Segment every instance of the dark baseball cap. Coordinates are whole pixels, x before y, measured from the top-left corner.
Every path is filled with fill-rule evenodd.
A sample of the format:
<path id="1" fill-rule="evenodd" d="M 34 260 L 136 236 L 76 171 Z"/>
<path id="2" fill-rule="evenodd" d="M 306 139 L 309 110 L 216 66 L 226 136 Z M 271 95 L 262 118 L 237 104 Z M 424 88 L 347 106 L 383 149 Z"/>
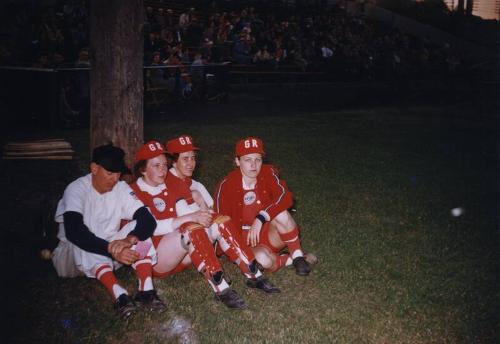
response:
<path id="1" fill-rule="evenodd" d="M 119 172 L 123 174 L 130 174 L 131 172 L 126 165 L 124 161 L 125 152 L 121 148 L 114 146 L 111 143 L 106 145 L 98 146 L 93 150 L 92 157 L 92 162 L 93 162 L 101 166 L 108 171 L 115 173 Z"/>

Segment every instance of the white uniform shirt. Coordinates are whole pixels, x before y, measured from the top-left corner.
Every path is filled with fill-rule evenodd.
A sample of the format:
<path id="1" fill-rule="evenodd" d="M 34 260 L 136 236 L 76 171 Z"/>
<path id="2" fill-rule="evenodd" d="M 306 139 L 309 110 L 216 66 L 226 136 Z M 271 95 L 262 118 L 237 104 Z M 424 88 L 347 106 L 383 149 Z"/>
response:
<path id="1" fill-rule="evenodd" d="M 137 198 L 128 184 L 122 181 L 118 182 L 111 191 L 101 194 L 95 190 L 92 185 L 91 174 L 79 178 L 68 185 L 61 200 L 59 201 L 55 216 L 55 221 L 61 224 L 58 236 L 60 240 L 66 240 L 63 221 L 63 214 L 68 211 L 74 211 L 83 215 L 83 222 L 96 236 L 109 241 L 120 229 L 120 224 L 122 219 L 131 220 L 136 210 L 143 206 L 143 203 Z"/>

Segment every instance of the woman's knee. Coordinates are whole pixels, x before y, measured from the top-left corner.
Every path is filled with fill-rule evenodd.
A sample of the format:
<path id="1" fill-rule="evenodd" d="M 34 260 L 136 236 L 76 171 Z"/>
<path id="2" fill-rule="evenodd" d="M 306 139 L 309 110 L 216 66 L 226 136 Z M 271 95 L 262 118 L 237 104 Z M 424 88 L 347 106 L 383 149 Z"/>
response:
<path id="1" fill-rule="evenodd" d="M 254 250 L 254 254 L 257 261 L 262 267 L 266 269 L 270 269 L 275 265 L 275 261 L 276 259 L 275 255 L 266 248 L 265 248 L 261 246 L 257 246 Z"/>
<path id="2" fill-rule="evenodd" d="M 286 210 L 284 210 L 275 217 L 271 222 L 272 226 L 273 224 L 280 233 L 285 233 L 290 231 L 297 226 L 295 221 L 290 213 Z"/>
<path id="3" fill-rule="evenodd" d="M 172 269 L 182 261 L 188 253 L 181 241 L 181 235 L 177 233 L 173 233 L 164 236 L 158 245 L 156 249 L 157 255 L 157 264 L 155 265 L 155 269 L 163 272 L 168 271 Z"/>

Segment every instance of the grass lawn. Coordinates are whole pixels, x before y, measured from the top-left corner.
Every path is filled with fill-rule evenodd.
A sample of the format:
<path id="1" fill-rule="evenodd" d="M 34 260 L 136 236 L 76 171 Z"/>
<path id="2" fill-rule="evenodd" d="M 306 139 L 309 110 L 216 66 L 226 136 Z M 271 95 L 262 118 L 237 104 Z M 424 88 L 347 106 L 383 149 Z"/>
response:
<path id="1" fill-rule="evenodd" d="M 165 330 L 172 318 L 185 320 L 203 343 L 494 343 L 498 329 L 497 248 L 498 184 L 497 123 L 479 119 L 472 107 L 426 106 L 319 112 L 293 111 L 288 114 L 262 111 L 257 119 L 245 111 L 229 120 L 222 116 L 199 119 L 151 120 L 146 123 L 145 137 L 163 141 L 177 134 L 190 133 L 201 148 L 197 178 L 211 189 L 232 167 L 232 152 L 237 139 L 249 135 L 261 136 L 266 145 L 269 161 L 278 166 L 296 198 L 295 218 L 301 227 L 303 247 L 317 255 L 320 261 L 309 277 L 299 277 L 289 268 L 268 276 L 282 290 L 282 294 L 267 296 L 246 288 L 238 271 L 225 260 L 224 265 L 234 287 L 247 301 L 249 308 L 243 311 L 232 311 L 215 302 L 210 289 L 194 269 L 154 283 L 170 309 L 167 314 L 158 315 L 141 312 L 125 323 L 114 314 L 110 298 L 97 282 L 83 278 L 58 279 L 50 264 L 37 258 L 40 221 L 39 214 L 49 195 L 60 195 L 67 183 L 86 172 L 88 133 L 82 129 L 53 134 L 67 138 L 78 152 L 73 162 L 0 161 L 0 180 L 2 191 L 2 250 L 6 258 L 7 271 L 2 283 L 6 289 L 7 342 L 80 343 L 153 343 L 176 342 Z M 134 275 L 129 268 L 121 268 L 116 275 L 132 293 L 136 288 Z M 463 215 L 454 218 L 449 211 L 457 206 L 464 209 Z"/>

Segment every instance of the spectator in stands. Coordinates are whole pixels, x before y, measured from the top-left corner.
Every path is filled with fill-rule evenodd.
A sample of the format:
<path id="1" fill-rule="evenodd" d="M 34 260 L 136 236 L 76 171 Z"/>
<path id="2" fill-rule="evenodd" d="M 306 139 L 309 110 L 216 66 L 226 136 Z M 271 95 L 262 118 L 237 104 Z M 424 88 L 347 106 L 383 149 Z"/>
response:
<path id="1" fill-rule="evenodd" d="M 172 29 L 176 25 L 174 17 L 173 10 L 171 9 L 167 9 L 164 13 L 164 27 Z"/>
<path id="2" fill-rule="evenodd" d="M 301 70 L 305 71 L 306 68 L 308 64 L 308 62 L 302 55 L 301 50 L 299 46 L 296 46 L 296 48 L 292 50 L 290 50 L 290 52 L 289 56 L 287 60 L 294 66 L 298 66 Z"/>
<path id="3" fill-rule="evenodd" d="M 206 76 L 205 67 L 207 63 L 206 57 L 203 56 L 201 52 L 196 52 L 192 63 L 190 67 L 190 74 L 193 85 L 196 89 L 200 99 L 204 99 L 206 92 Z"/>
<path id="4" fill-rule="evenodd" d="M 157 12 L 154 15 L 155 22 L 159 25 L 158 26 L 159 29 L 154 31 L 161 31 L 161 29 L 165 27 L 165 22 L 164 9 L 162 8 L 158 8 Z"/>
<path id="5" fill-rule="evenodd" d="M 145 52 L 149 52 L 160 51 L 161 49 L 161 45 L 159 39 L 159 33 L 155 32 L 150 32 L 147 39 L 145 39 L 144 44 L 144 46 Z"/>
<path id="6" fill-rule="evenodd" d="M 175 47 L 171 49 L 173 50 L 172 51 L 168 58 L 163 62 L 164 64 L 171 67 L 176 67 L 174 68 L 169 68 L 169 74 L 172 75 L 176 74 L 178 69 L 182 66 L 182 62 L 180 57 L 179 54 L 179 48 Z"/>
<path id="7" fill-rule="evenodd" d="M 326 42 L 324 42 L 321 48 L 321 54 L 322 58 L 326 60 L 326 59 L 330 59 L 333 55 L 333 51 L 332 50 Z"/>
<path id="8" fill-rule="evenodd" d="M 38 68 L 50 68 L 50 61 L 49 56 L 47 52 L 44 52 L 40 53 L 37 60 L 33 65 L 33 67 Z"/>
<path id="9" fill-rule="evenodd" d="M 202 26 L 199 22 L 197 18 L 198 17 L 193 16 L 190 21 L 185 30 L 185 40 L 187 45 L 193 47 L 198 47 L 202 44 L 203 34 L 204 30 Z"/>
<path id="10" fill-rule="evenodd" d="M 83 48 L 79 50 L 78 58 L 75 62 L 75 66 L 78 67 L 87 68 L 85 67 L 90 67 L 90 59 L 89 52 L 87 48 Z"/>
<path id="11" fill-rule="evenodd" d="M 273 55 L 275 62 L 276 60 L 276 65 L 279 65 L 282 61 L 286 59 L 287 55 L 286 48 L 285 50 L 282 46 L 282 40 L 279 38 L 275 38 L 274 41 L 275 48 L 274 49 Z"/>
<path id="12" fill-rule="evenodd" d="M 165 43 L 166 47 L 175 45 L 177 42 L 175 41 L 174 34 L 170 27 L 166 27 L 162 29 L 160 34 L 161 38 Z"/>
<path id="13" fill-rule="evenodd" d="M 244 37 L 247 35 L 243 35 L 243 36 L 239 38 L 237 42 L 235 44 L 233 50 L 233 56 L 237 64 L 250 64 L 252 61 L 251 53 L 252 47 L 250 43 L 251 42 Z"/>
<path id="14" fill-rule="evenodd" d="M 175 88 L 176 82 L 175 74 L 171 74 L 167 72 L 165 68 L 154 68 L 152 69 L 148 69 L 147 75 L 148 81 L 151 87 L 158 87 L 165 88 L 168 93 L 173 92 Z M 161 56 L 160 52 L 153 52 L 153 59 L 150 66 L 162 66 L 164 65 L 161 60 Z"/>
<path id="15" fill-rule="evenodd" d="M 201 51 L 202 55 L 206 57 L 207 61 L 208 59 L 209 61 L 212 54 L 212 49 L 214 46 L 214 44 L 212 40 L 211 41 L 208 37 L 206 38 L 205 38 L 201 47 Z"/>
<path id="16" fill-rule="evenodd" d="M 52 56 L 52 66 L 56 68 L 58 67 L 62 67 L 64 63 L 65 59 L 62 53 L 58 52 L 55 52 Z"/>
<path id="17" fill-rule="evenodd" d="M 178 26 L 179 26 L 181 30 L 186 30 L 190 22 L 190 16 L 192 12 L 191 9 L 186 9 L 179 17 Z"/>
<path id="18" fill-rule="evenodd" d="M 253 57 L 253 61 L 257 67 L 264 69 L 270 69 L 275 67 L 276 66 L 276 62 L 275 60 L 268 51 L 267 46 L 262 46 L 259 50 Z"/>
<path id="19" fill-rule="evenodd" d="M 152 7 L 147 5 L 145 13 L 145 18 L 146 20 L 149 24 L 151 28 L 151 31 L 154 31 L 153 27 L 156 23 L 154 11 Z"/>

